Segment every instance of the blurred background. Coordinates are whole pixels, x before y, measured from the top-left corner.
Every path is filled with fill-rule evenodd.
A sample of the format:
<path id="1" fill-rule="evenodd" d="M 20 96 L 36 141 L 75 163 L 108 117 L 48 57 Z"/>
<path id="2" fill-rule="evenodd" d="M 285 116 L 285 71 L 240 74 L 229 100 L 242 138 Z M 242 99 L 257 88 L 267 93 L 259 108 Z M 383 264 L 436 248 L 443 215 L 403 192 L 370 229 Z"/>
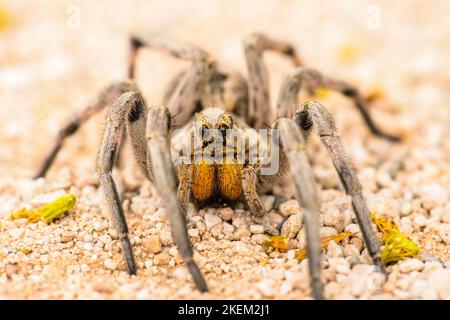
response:
<path id="1" fill-rule="evenodd" d="M 421 1 L 389 1 L 329 0 L 311 1 L 289 0 L 212 1 L 202 0 L 181 2 L 176 0 L 155 1 L 139 0 L 124 1 L 40 0 L 0 0 L 0 145 L 0 176 L 27 178 L 32 175 L 54 138 L 60 126 L 94 100 L 99 90 L 113 81 L 123 79 L 126 73 L 128 38 L 131 33 L 158 33 L 196 44 L 209 51 L 226 68 L 246 73 L 241 43 L 244 36 L 255 30 L 291 42 L 296 46 L 307 65 L 315 67 L 329 75 L 347 80 L 360 87 L 364 94 L 375 96 L 379 102 L 373 104 L 372 112 L 378 122 L 389 131 L 395 133 L 415 132 L 416 136 L 431 135 L 426 144 L 440 143 L 441 130 L 448 124 L 449 101 L 450 1 L 433 1 L 432 5 Z M 186 63 L 151 50 L 143 50 L 138 63 L 137 80 L 150 105 L 161 104 L 163 88 L 175 73 L 185 67 Z M 56 168 L 67 166 L 87 174 L 95 174 L 93 162 L 103 123 L 104 116 L 97 116 L 74 137 L 70 139 L 56 161 Z M 336 97 L 335 103 L 328 104 L 339 124 L 351 152 L 353 144 L 362 144 L 367 134 L 359 115 L 344 99 Z M 274 100 L 282 78 L 291 66 L 289 62 L 275 54 L 267 53 L 266 60 L 270 71 L 272 98 Z M 433 122 L 447 122 L 443 127 L 427 126 Z"/>
<path id="2" fill-rule="evenodd" d="M 45 203 L 53 196 L 69 191 L 79 196 L 78 208 L 56 223 L 26 224 L 19 220 L 0 219 L 0 297 L 41 298 L 170 298 L 185 297 L 249 299 L 265 296 L 300 299 L 309 295 L 306 264 L 287 267 L 296 258 L 267 258 L 263 248 L 252 239 L 265 235 L 257 234 L 241 241 L 216 240 L 207 232 L 194 241 L 199 260 L 213 289 L 211 294 L 201 295 L 193 288 L 184 266 L 178 266 L 175 245 L 165 243 L 160 254 L 154 255 L 141 240 L 150 234 L 163 236 L 170 227 L 158 199 L 134 168 L 134 161 L 126 161 L 131 169 L 124 176 L 128 193 L 124 202 L 139 267 L 139 277 L 125 275 L 118 246 L 112 240 L 103 245 L 103 226 L 108 226 L 109 214 L 101 211 L 102 195 L 95 171 L 95 158 L 105 119 L 105 112 L 94 117 L 74 136 L 68 139 L 45 179 L 30 181 L 52 144 L 61 126 L 95 100 L 102 88 L 125 77 L 130 33 L 157 33 L 195 44 L 210 52 L 224 69 L 247 74 L 241 40 L 251 32 L 262 32 L 272 37 L 291 42 L 298 50 L 305 64 L 318 69 L 329 76 L 345 80 L 357 86 L 369 100 L 374 121 L 387 132 L 402 136 L 402 143 L 395 144 L 369 134 L 358 112 L 347 99 L 327 91 L 317 96 L 328 107 L 335 118 L 346 150 L 354 161 L 370 209 L 394 218 L 401 230 L 411 237 L 430 258 L 406 260 L 402 267 L 394 265 L 381 293 L 376 286 L 361 285 L 366 277 L 362 270 L 372 273 L 367 251 L 356 248 L 356 262 L 361 257 L 366 269 L 355 268 L 340 277 L 339 284 L 333 280 L 332 262 L 328 263 L 327 296 L 349 299 L 357 297 L 443 299 L 450 297 L 449 265 L 450 221 L 450 109 L 450 1 L 326 0 L 311 1 L 289 0 L 159 1 L 137 0 L 0 0 L 0 215 L 28 203 Z M 308 147 L 322 202 L 322 222 L 326 215 L 351 221 L 350 205 L 327 154 L 315 136 Z M 164 89 L 175 74 L 186 67 L 188 63 L 151 50 L 140 50 L 136 80 L 150 106 L 161 105 Z M 292 67 L 290 62 L 276 54 L 266 53 L 265 58 L 270 74 L 271 98 L 274 107 L 281 80 Z M 297 243 L 304 241 L 299 230 Z M 168 259 L 160 266 L 161 255 Z M 446 267 L 433 260 L 442 259 Z M 70 240 L 62 244 L 62 235 Z"/>

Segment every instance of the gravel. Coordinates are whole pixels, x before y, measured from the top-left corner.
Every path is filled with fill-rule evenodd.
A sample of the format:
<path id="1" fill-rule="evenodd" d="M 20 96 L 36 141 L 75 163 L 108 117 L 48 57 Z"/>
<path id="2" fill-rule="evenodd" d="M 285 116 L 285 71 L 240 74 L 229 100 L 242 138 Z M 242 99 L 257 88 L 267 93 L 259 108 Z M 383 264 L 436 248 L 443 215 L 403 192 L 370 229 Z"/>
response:
<path id="1" fill-rule="evenodd" d="M 2 39 L 1 47 L 4 71 L 0 77 L 0 136 L 4 147 L 0 156 L 0 298 L 30 299 L 311 299 L 307 259 L 297 262 L 295 251 L 306 246 L 302 207 L 294 198 L 294 189 L 289 179 L 261 197 L 268 214 L 258 222 L 242 204 L 206 208 L 188 213 L 188 234 L 198 263 L 212 292 L 202 294 L 196 290 L 174 242 L 166 210 L 152 184 L 145 181 L 132 160 L 123 162 L 121 190 L 125 200 L 123 204 L 138 269 L 136 277 L 126 273 L 118 236 L 103 205 L 102 194 L 95 171 L 95 157 L 104 121 L 104 113 L 91 121 L 65 144 L 46 179 L 30 179 L 61 125 L 91 101 L 100 88 L 117 79 L 122 79 L 127 55 L 127 35 L 134 30 L 164 30 L 180 39 L 203 46 L 227 66 L 245 71 L 240 44 L 242 37 L 260 25 L 260 30 L 295 42 L 305 61 L 332 76 L 341 77 L 359 86 L 364 94 L 379 93 L 370 108 L 377 122 L 390 132 L 401 134 L 406 139 L 398 144 L 390 143 L 370 135 L 358 114 L 347 100 L 331 94 L 324 102 L 335 117 L 344 146 L 357 168 L 369 209 L 393 218 L 403 232 L 419 245 L 422 254 L 387 267 L 389 276 L 385 280 L 372 264 L 351 206 L 326 152 L 316 138 L 311 137 L 308 152 L 319 189 L 321 236 L 328 236 L 349 230 L 355 234 L 339 243 L 330 242 L 323 255 L 323 278 L 327 297 L 333 299 L 450 299 L 450 172 L 448 165 L 450 158 L 450 133 L 447 58 L 450 47 L 440 14 L 450 10 L 448 1 L 434 1 L 432 7 L 413 2 L 406 9 L 401 5 L 385 3 L 381 7 L 382 18 L 381 31 L 367 28 L 363 19 L 347 19 L 351 17 L 364 17 L 366 4 L 342 4 L 337 14 L 334 2 L 327 0 L 319 6 L 311 2 L 284 2 L 268 6 L 252 0 L 230 9 L 228 2 L 199 1 L 189 17 L 177 16 L 179 2 L 172 0 L 151 7 L 144 2 L 132 7 L 117 1 L 108 5 L 113 12 L 130 12 L 104 24 L 104 7 L 96 2 L 79 0 L 83 15 L 82 30 L 70 30 L 63 26 L 66 9 L 71 1 L 46 2 L 44 11 L 40 4 L 7 3 L 15 22 Z M 136 78 L 150 106 L 161 104 L 164 87 L 184 64 L 162 55 L 142 54 Z M 70 191 L 78 197 L 76 208 L 50 224 L 40 223 L 28 224 L 24 219 L 9 221 L 9 212 L 15 208 L 46 203 Z M 275 101 L 281 80 L 292 65 L 275 55 L 266 58 L 271 77 L 271 98 Z M 267 252 L 263 245 L 268 235 L 281 234 L 291 239 L 292 248 L 287 252 Z M 308 32 L 292 33 L 292 30 L 307 30 L 325 18 L 327 22 L 320 34 Z M 289 19 L 293 12 L 307 12 L 303 19 Z M 415 14 L 419 9 L 422 21 L 419 25 Z M 127 144 L 123 153 L 131 159 Z M 40 39 L 48 38 L 48 45 L 43 46 Z"/>
<path id="2" fill-rule="evenodd" d="M 291 239 L 295 238 L 302 227 L 303 221 L 303 215 L 299 213 L 292 215 L 283 223 L 281 230 L 281 235 L 289 239 Z"/>

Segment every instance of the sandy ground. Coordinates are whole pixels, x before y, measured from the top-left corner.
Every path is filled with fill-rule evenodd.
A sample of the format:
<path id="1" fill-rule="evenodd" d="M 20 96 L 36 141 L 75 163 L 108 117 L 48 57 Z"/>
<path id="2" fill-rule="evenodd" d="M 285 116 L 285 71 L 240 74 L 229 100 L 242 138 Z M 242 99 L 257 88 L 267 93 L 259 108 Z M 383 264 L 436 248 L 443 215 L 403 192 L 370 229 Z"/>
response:
<path id="1" fill-rule="evenodd" d="M 423 1 L 316 1 L 212 1 L 131 1 L 22 1 L 0 1 L 9 18 L 0 28 L 0 202 L 0 298 L 101 298 L 163 299 L 168 298 L 240 298 L 244 299 L 275 298 L 303 299 L 311 297 L 306 260 L 298 264 L 291 249 L 286 253 L 267 253 L 261 244 L 265 237 L 243 209 L 205 209 L 192 217 L 189 228 L 197 259 L 211 289 L 211 293 L 201 294 L 196 291 L 173 243 L 165 211 L 152 186 L 137 173 L 132 160 L 127 161 L 125 171 L 126 199 L 124 203 L 139 268 L 138 275 L 131 277 L 126 274 L 115 232 L 108 227 L 109 215 L 101 210 L 102 196 L 95 173 L 94 162 L 105 114 L 94 117 L 75 137 L 69 139 L 46 178 L 34 181 L 30 179 L 61 125 L 95 98 L 101 88 L 124 77 L 128 35 L 133 32 L 158 32 L 200 45 L 216 57 L 224 67 L 246 73 L 240 39 L 250 32 L 261 31 L 292 42 L 300 51 L 307 64 L 358 85 L 365 94 L 377 93 L 378 99 L 373 103 L 372 114 L 387 131 L 404 136 L 402 144 L 393 144 L 371 136 L 357 113 L 345 99 L 334 94 L 324 101 L 336 118 L 343 141 L 357 168 L 370 208 L 393 218 L 404 232 L 420 245 L 422 254 L 389 267 L 389 278 L 385 282 L 375 273 L 359 235 L 329 247 L 324 257 L 325 292 L 328 298 L 450 299 L 449 245 L 450 241 L 450 207 L 448 203 L 450 186 L 450 116 L 450 68 L 448 60 L 450 49 L 450 6 L 448 1 L 433 1 L 433 5 L 425 5 Z M 322 235 L 357 229 L 348 199 L 344 194 L 326 154 L 313 138 L 309 152 L 320 188 Z M 138 67 L 137 80 L 150 106 L 161 104 L 163 90 L 172 76 L 187 64 L 158 53 L 143 50 Z M 69 214 L 49 225 L 43 223 L 29 224 L 22 220 L 10 221 L 8 211 L 21 206 L 46 202 L 69 191 L 78 196 L 78 205 Z M 273 101 L 283 75 L 289 70 L 290 63 L 273 54 L 267 54 Z M 302 215 L 295 200 L 270 211 L 291 227 Z M 305 246 L 304 229 L 301 222 L 290 235 L 295 247 Z M 264 199 L 269 210 L 273 197 L 267 194 Z"/>

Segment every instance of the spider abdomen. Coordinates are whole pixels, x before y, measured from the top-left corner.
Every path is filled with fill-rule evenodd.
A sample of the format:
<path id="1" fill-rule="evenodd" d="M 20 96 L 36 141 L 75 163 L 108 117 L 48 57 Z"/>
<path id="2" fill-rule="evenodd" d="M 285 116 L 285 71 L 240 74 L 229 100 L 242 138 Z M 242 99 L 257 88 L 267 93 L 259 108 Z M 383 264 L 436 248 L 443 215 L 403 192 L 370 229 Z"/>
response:
<path id="1" fill-rule="evenodd" d="M 237 200 L 241 197 L 242 193 L 242 173 L 243 165 L 237 163 L 236 159 L 224 158 L 224 164 L 216 165 L 217 174 L 219 191 L 222 197 L 229 200 Z"/>
<path id="2" fill-rule="evenodd" d="M 215 164 L 211 163 L 206 159 L 201 159 L 199 162 L 193 165 L 191 185 L 193 197 L 199 202 L 203 202 L 209 199 L 213 196 L 215 187 L 215 171 L 216 173 Z"/>
<path id="3" fill-rule="evenodd" d="M 235 159 L 225 159 L 223 164 L 217 164 L 209 163 L 204 159 L 193 166 L 192 177 L 192 192 L 194 199 L 200 202 L 204 202 L 210 199 L 214 196 L 219 196 L 224 199 L 231 200 L 238 200 L 242 195 L 242 173 L 243 165 L 237 164 Z"/>

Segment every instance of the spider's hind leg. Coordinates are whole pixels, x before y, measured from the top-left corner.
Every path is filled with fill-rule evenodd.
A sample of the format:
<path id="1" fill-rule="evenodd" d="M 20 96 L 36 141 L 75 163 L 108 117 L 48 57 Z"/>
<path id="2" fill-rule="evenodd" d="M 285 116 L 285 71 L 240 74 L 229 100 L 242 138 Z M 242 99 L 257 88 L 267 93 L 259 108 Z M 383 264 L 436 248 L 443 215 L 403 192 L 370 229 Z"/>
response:
<path id="1" fill-rule="evenodd" d="M 281 54 L 291 59 L 295 66 L 301 66 L 302 62 L 293 46 L 286 42 L 277 40 L 260 33 L 253 33 L 244 38 L 243 42 L 247 68 L 248 74 L 248 89 L 249 99 L 247 117 L 247 122 L 257 129 L 263 127 L 264 123 L 271 123 L 273 120 L 270 102 L 269 85 L 269 75 L 263 57 L 264 51 L 273 51 Z"/>
<path id="2" fill-rule="evenodd" d="M 400 138 L 385 132 L 375 123 L 369 111 L 369 106 L 366 100 L 362 96 L 357 88 L 350 84 L 344 81 L 325 76 L 316 69 L 300 67 L 295 69 L 288 74 L 284 80 L 281 87 L 277 103 L 277 112 L 279 117 L 286 117 L 291 115 L 292 108 L 297 106 L 297 102 L 298 94 L 304 84 L 307 90 L 313 91 L 318 88 L 327 88 L 338 92 L 352 100 L 355 106 L 359 111 L 371 133 L 375 135 L 391 141 L 399 141 Z"/>
<path id="3" fill-rule="evenodd" d="M 95 103 L 85 108 L 80 114 L 75 116 L 64 126 L 60 129 L 53 145 L 41 163 L 33 179 L 44 177 L 50 168 L 63 145 L 66 139 L 77 132 L 80 127 L 93 116 L 109 105 L 122 94 L 128 91 L 133 90 L 136 88 L 134 84 L 130 82 L 118 82 L 106 87 L 101 93 Z"/>
<path id="4" fill-rule="evenodd" d="M 174 57 L 191 62 L 191 66 L 185 71 L 177 75 L 171 84 L 171 94 L 167 101 L 167 106 L 171 114 L 174 118 L 171 125 L 185 125 L 191 117 L 204 92 L 205 85 L 209 82 L 211 77 L 216 73 L 216 63 L 207 52 L 193 45 L 178 41 L 169 37 L 154 35 L 149 35 L 133 35 L 130 40 L 131 46 L 129 58 L 128 75 L 131 79 L 135 77 L 135 70 L 137 53 L 142 48 L 146 47 L 156 49 L 167 53 Z"/>

